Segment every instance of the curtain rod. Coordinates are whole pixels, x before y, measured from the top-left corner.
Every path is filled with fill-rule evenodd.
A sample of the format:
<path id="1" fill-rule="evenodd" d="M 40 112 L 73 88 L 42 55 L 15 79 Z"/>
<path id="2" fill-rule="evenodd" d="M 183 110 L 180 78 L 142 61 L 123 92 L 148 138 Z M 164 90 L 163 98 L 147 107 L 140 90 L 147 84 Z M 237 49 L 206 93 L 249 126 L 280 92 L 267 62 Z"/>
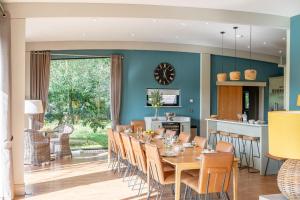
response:
<path id="1" fill-rule="evenodd" d="M 80 54 L 72 54 L 56 53 L 51 53 L 51 56 L 66 56 L 81 57 L 96 58 L 110 58 L 110 56 L 106 56 L 94 55 L 88 55 L 84 54 L 86 55 Z M 37 52 L 31 51 L 31 53 L 38 54 L 43 54 L 43 52 L 35 51 Z M 124 57 L 125 56 L 121 56 L 122 60 Z"/>
<path id="2" fill-rule="evenodd" d="M 6 17 L 4 16 L 6 16 L 6 12 L 5 11 L 2 3 L 0 1 L 0 11 L 2 12 L 2 16 Z"/>

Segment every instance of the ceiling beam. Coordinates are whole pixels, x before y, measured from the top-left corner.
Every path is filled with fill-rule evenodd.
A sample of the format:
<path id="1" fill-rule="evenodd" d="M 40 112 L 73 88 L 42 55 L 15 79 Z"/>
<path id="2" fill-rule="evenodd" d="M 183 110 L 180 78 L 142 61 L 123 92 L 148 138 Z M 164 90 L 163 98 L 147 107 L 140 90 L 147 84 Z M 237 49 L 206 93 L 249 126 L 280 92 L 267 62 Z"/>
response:
<path id="1" fill-rule="evenodd" d="M 144 50 L 167 51 L 185 52 L 198 53 L 205 53 L 217 55 L 221 55 L 221 50 L 220 48 L 200 46 L 198 45 L 176 44 L 168 43 L 144 42 L 120 42 L 122 41 L 114 42 L 86 41 L 59 41 L 55 42 L 26 42 L 26 51 L 43 50 L 80 50 L 84 49 L 105 50 L 117 49 L 118 50 Z M 275 63 L 279 63 L 280 61 L 279 57 L 265 54 L 253 53 L 252 55 L 252 59 L 267 62 Z M 249 59 L 249 51 L 237 51 L 237 57 Z M 224 56 L 234 56 L 234 50 L 230 49 L 224 49 Z"/>
<path id="2" fill-rule="evenodd" d="M 12 18 L 26 18 L 49 17 L 115 17 L 138 18 L 175 19 L 180 20 L 210 21 L 215 22 L 237 24 L 249 24 L 276 28 L 289 29 L 290 23 L 289 17 L 266 14 L 246 12 L 214 9 L 202 8 L 181 7 L 152 5 L 139 5 L 117 4 L 89 3 L 9 3 L 4 5 L 10 13 Z"/>

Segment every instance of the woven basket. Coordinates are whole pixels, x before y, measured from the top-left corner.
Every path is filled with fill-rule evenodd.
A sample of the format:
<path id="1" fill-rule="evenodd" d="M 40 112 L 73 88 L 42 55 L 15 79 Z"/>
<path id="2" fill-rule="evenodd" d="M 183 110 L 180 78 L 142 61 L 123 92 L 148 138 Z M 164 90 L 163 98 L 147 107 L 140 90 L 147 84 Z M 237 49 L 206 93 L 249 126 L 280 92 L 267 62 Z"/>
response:
<path id="1" fill-rule="evenodd" d="M 248 69 L 244 71 L 245 80 L 256 80 L 257 72 L 255 69 Z"/>
<path id="2" fill-rule="evenodd" d="M 227 74 L 225 73 L 218 73 L 217 76 L 217 81 L 219 82 L 223 82 L 227 80 Z"/>
<path id="3" fill-rule="evenodd" d="M 279 171 L 277 179 L 279 189 L 285 197 L 286 197 L 290 200 L 299 200 L 300 198 L 300 160 L 296 160 L 290 159 L 286 161 L 285 161 Z"/>
<path id="4" fill-rule="evenodd" d="M 239 71 L 234 71 L 230 72 L 230 80 L 240 80 L 241 74 Z"/>

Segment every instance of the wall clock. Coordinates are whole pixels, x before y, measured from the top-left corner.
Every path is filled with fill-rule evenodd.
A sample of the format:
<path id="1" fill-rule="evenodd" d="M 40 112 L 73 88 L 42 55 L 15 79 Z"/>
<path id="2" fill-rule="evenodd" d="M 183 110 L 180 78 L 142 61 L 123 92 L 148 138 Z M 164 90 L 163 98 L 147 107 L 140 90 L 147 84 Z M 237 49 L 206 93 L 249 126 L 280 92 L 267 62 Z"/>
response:
<path id="1" fill-rule="evenodd" d="M 167 63 L 160 63 L 156 68 L 154 71 L 154 77 L 157 82 L 162 85 L 167 85 L 171 83 L 175 78 L 175 69 L 171 64 Z"/>

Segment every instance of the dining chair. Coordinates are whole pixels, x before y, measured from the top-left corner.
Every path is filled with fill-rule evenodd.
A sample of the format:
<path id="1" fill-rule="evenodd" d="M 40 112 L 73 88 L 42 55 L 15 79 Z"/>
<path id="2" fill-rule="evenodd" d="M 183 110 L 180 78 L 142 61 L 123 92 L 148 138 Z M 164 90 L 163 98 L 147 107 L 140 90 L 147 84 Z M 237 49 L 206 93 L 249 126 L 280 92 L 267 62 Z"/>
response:
<path id="1" fill-rule="evenodd" d="M 229 200 L 228 191 L 230 180 L 232 167 L 234 156 L 232 153 L 227 153 L 219 152 L 221 153 L 206 154 L 202 154 L 201 165 L 199 172 L 199 176 L 195 177 L 186 175 L 182 177 L 182 181 L 186 186 L 184 195 L 184 199 L 190 199 L 186 197 L 188 192 L 190 197 L 191 190 L 194 190 L 199 196 L 201 200 L 203 196 L 206 200 L 215 193 L 219 195 L 223 199 L 227 199 Z"/>
<path id="2" fill-rule="evenodd" d="M 143 120 L 132 120 L 131 123 L 132 129 L 134 133 L 136 133 L 138 129 L 138 128 L 142 128 L 142 131 L 145 131 L 145 121 Z"/>
<path id="3" fill-rule="evenodd" d="M 109 161 L 107 162 L 109 162 L 108 167 L 110 167 L 111 165 L 112 170 L 115 168 L 117 160 L 118 151 L 116 142 L 114 138 L 113 130 L 110 128 L 108 129 L 107 130 L 108 140 L 108 144 L 110 148 L 109 149 L 110 152 L 109 152 L 111 156 Z"/>
<path id="4" fill-rule="evenodd" d="M 216 146 L 216 151 L 218 152 L 222 152 L 233 153 L 234 151 L 234 147 L 232 143 L 221 141 L 219 141 Z"/>
<path id="5" fill-rule="evenodd" d="M 164 170 L 164 163 L 162 162 L 158 147 L 156 145 L 150 144 L 145 144 L 146 153 L 147 161 L 147 165 L 149 165 L 150 170 L 150 174 L 146 174 L 152 179 L 154 183 L 150 190 L 148 198 L 149 199 L 152 189 L 156 187 L 157 191 L 158 191 L 157 195 L 157 199 L 158 197 L 161 199 L 163 195 L 166 186 L 173 185 L 175 184 L 175 171 L 168 171 Z"/>
<path id="6" fill-rule="evenodd" d="M 127 166 L 126 170 L 124 174 L 123 180 L 125 180 L 127 175 L 129 177 L 128 182 L 129 187 L 130 185 L 130 183 L 136 171 L 136 162 L 133 150 L 132 149 L 131 141 L 129 135 L 126 134 L 121 132 L 120 134 L 124 145 L 124 149 L 127 157 Z"/>
<path id="7" fill-rule="evenodd" d="M 190 138 L 190 134 L 183 132 L 181 132 L 178 137 L 178 142 L 182 143 L 186 143 L 189 142 Z"/>
<path id="8" fill-rule="evenodd" d="M 131 125 L 116 125 L 116 131 L 119 132 L 123 132 L 127 129 L 133 130 L 131 129 L 133 129 Z"/>
<path id="9" fill-rule="evenodd" d="M 195 145 L 202 149 L 205 149 L 207 140 L 205 137 L 197 136 L 195 136 L 193 141 L 195 142 Z"/>
<path id="10" fill-rule="evenodd" d="M 165 129 L 163 128 L 157 128 L 159 129 L 155 129 L 154 132 L 158 135 L 163 135 L 165 133 Z"/>
<path id="11" fill-rule="evenodd" d="M 121 173 L 122 175 L 121 168 L 121 167 L 125 165 L 126 168 L 127 166 L 127 158 L 126 153 L 124 147 L 124 146 L 120 133 L 116 131 L 113 132 L 114 138 L 116 142 L 118 153 L 117 152 L 118 156 L 117 154 L 118 159 L 117 162 L 117 166 L 115 172 L 118 171 L 120 175 Z"/>

